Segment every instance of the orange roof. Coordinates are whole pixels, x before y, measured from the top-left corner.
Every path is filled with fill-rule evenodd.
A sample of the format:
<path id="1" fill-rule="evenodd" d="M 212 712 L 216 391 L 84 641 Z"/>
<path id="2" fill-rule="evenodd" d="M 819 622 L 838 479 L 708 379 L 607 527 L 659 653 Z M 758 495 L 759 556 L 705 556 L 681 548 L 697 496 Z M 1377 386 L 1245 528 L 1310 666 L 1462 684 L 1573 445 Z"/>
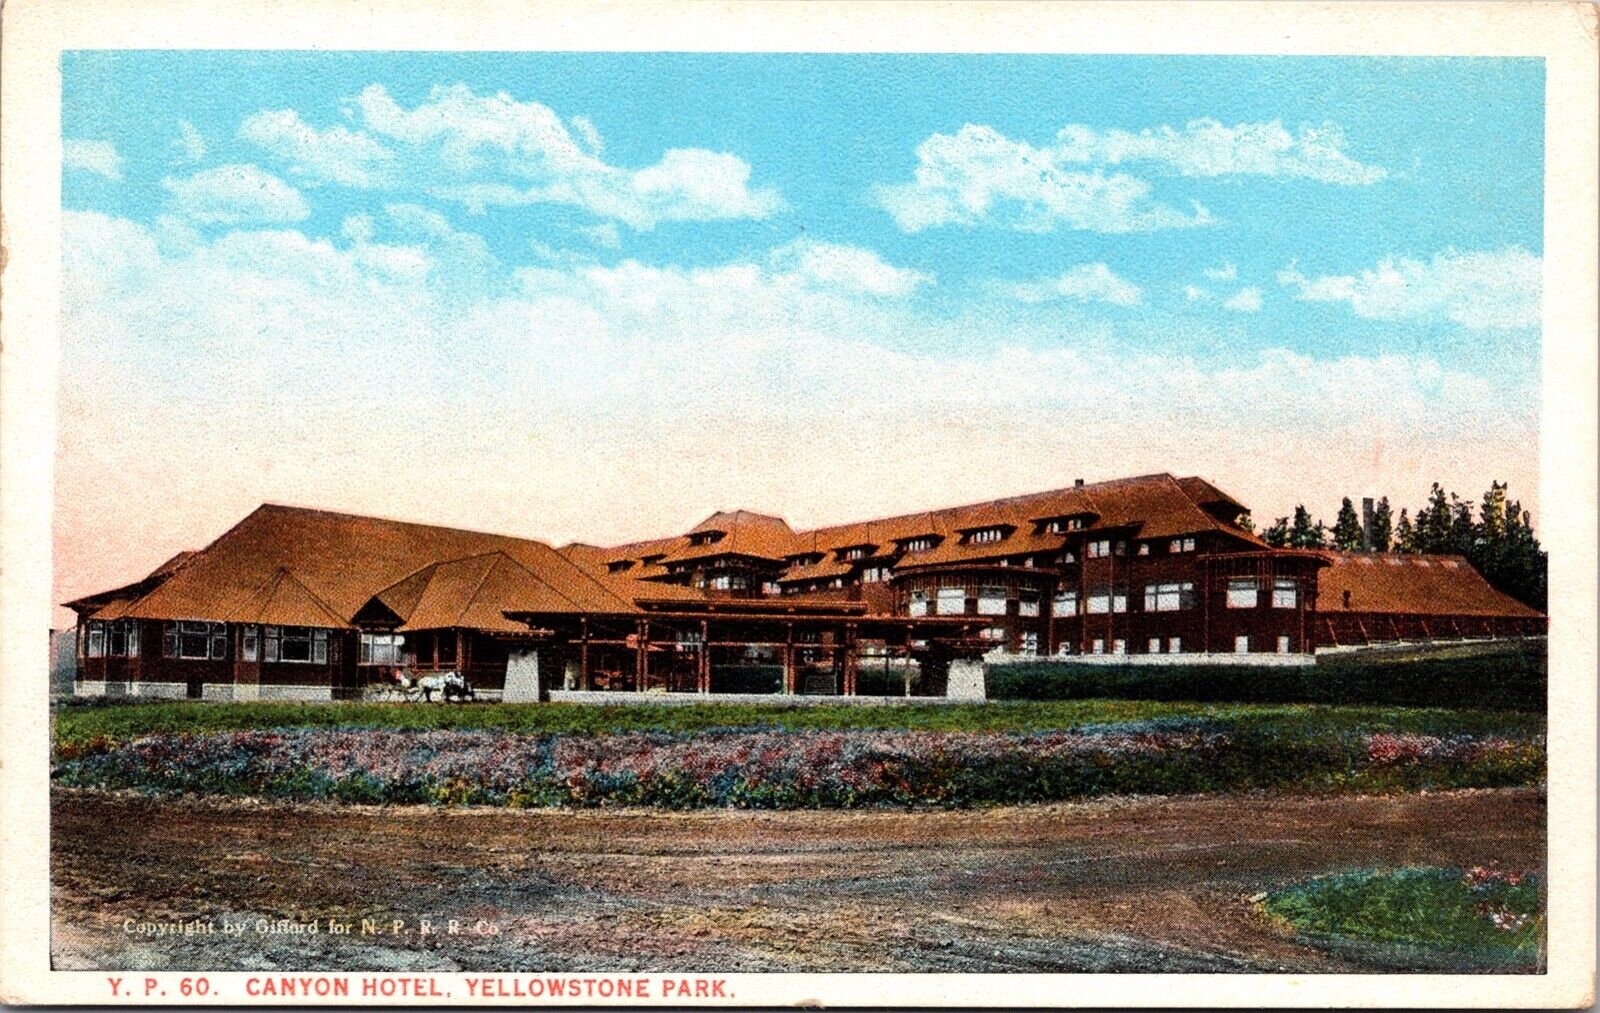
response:
<path id="1" fill-rule="evenodd" d="M 1349 611 L 1421 614 L 1517 617 L 1534 618 L 1541 614 L 1493 588 L 1465 558 L 1459 556 L 1382 553 L 1353 553 L 1326 551 L 1322 554 L 1331 564 L 1318 570 L 1318 612 L 1344 611 L 1344 593 L 1350 593 Z"/>
<path id="2" fill-rule="evenodd" d="M 723 537 L 713 542 L 695 546 L 689 538 L 683 539 L 679 548 L 668 553 L 667 559 L 675 561 L 726 555 L 741 555 L 781 561 L 795 549 L 795 536 L 788 523 L 781 518 L 744 510 L 715 513 L 690 531 L 690 535 L 720 532 Z"/>
<path id="3" fill-rule="evenodd" d="M 126 611 L 132 617 L 268 623 L 294 625 L 346 625 L 373 596 L 389 591 L 396 604 L 414 591 L 413 607 L 428 593 L 428 587 L 399 589 L 394 586 L 433 564 L 498 553 L 528 574 L 527 579 L 511 575 L 499 565 L 482 567 L 486 587 L 513 591 L 547 588 L 551 594 L 533 594 L 530 600 L 554 606 L 553 611 L 619 612 L 636 610 L 626 590 L 638 582 L 604 582 L 549 546 L 533 540 L 340 513 L 268 504 L 259 508 L 203 550 L 191 557 Z M 435 599 L 446 614 L 454 591 L 446 592 L 451 580 L 466 581 L 471 566 L 448 571 Z M 463 614 L 489 599 L 482 595 L 460 599 Z"/>

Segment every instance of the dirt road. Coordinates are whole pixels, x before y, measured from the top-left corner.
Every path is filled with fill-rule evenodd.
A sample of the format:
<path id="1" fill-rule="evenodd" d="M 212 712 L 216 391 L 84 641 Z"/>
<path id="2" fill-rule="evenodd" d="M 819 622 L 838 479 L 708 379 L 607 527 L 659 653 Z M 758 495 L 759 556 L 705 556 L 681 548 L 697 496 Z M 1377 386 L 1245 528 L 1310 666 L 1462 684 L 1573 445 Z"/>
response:
<path id="1" fill-rule="evenodd" d="M 58 968 L 769 971 L 1335 971 L 1387 969 L 1303 947 L 1253 913 L 1249 895 L 1294 880 L 1359 867 L 1500 862 L 1517 868 L 1543 864 L 1544 801 L 1536 790 L 1489 791 L 1386 797 L 1222 797 L 1131 799 L 971 812 L 573 812 L 267 805 L 233 801 L 160 800 L 57 789 L 53 796 L 54 954 Z M 278 918 L 319 925 L 317 934 L 255 931 Z M 173 921 L 213 927 L 208 934 L 150 935 Z M 353 926 L 348 934 L 329 934 L 329 920 Z M 378 930 L 361 935 L 362 918 Z"/>

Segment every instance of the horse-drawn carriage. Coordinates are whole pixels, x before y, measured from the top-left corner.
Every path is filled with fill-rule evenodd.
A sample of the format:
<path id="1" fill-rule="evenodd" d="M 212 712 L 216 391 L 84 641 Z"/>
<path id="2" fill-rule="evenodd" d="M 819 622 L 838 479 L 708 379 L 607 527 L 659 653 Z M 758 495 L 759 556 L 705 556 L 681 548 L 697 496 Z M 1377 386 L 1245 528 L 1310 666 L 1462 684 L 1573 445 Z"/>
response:
<path id="1" fill-rule="evenodd" d="M 463 674 L 457 671 L 420 673 L 405 669 L 395 669 L 389 678 L 381 678 L 368 684 L 364 692 L 364 699 L 373 702 L 414 702 L 420 699 L 431 703 L 436 692 L 444 702 L 455 701 L 463 702 L 475 699 L 475 693 Z"/>

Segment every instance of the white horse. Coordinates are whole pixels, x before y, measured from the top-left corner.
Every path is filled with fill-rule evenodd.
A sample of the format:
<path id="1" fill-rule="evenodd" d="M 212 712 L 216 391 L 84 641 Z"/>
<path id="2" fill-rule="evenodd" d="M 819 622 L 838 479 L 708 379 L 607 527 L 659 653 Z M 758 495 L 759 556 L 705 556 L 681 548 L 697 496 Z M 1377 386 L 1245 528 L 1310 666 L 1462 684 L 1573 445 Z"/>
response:
<path id="1" fill-rule="evenodd" d="M 448 671 L 406 680 L 409 685 L 420 690 L 426 702 L 431 702 L 433 692 L 440 692 L 445 702 L 454 699 L 463 700 L 474 699 L 475 695 L 471 687 L 460 672 Z"/>

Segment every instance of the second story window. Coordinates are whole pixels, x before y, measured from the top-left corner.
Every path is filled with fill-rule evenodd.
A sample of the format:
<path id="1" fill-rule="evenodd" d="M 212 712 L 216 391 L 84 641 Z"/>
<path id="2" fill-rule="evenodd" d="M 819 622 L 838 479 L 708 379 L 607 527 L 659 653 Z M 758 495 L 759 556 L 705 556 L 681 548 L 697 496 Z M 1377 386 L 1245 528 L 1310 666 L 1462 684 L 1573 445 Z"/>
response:
<path id="1" fill-rule="evenodd" d="M 1259 591 L 1258 582 L 1254 579 L 1232 579 L 1228 581 L 1226 603 L 1229 608 L 1256 608 L 1259 602 Z"/>
<path id="2" fill-rule="evenodd" d="M 841 554 L 839 558 L 845 561 L 853 561 L 865 558 L 867 550 L 863 547 L 855 547 L 844 550 Z"/>
<path id="3" fill-rule="evenodd" d="M 692 533 L 689 537 L 690 544 L 694 546 L 700 546 L 712 544 L 720 540 L 722 536 L 722 532 L 712 531 Z"/>
<path id="4" fill-rule="evenodd" d="M 1112 552 L 1112 542 L 1108 539 L 1099 539 L 1086 542 L 1085 553 L 1088 558 L 1101 558 L 1110 556 Z"/>
<path id="5" fill-rule="evenodd" d="M 1191 537 L 1172 539 L 1169 545 L 1169 552 L 1174 553 L 1178 553 L 1191 552 L 1195 551 L 1195 539 Z"/>
<path id="6" fill-rule="evenodd" d="M 1001 541 L 1004 536 L 1004 530 L 998 527 L 981 529 L 971 532 L 969 536 L 969 544 L 987 544 Z"/>
<path id="7" fill-rule="evenodd" d="M 862 568 L 860 578 L 863 583 L 876 583 L 883 582 L 889 579 L 889 571 L 888 567 L 874 566 Z"/>
<path id="8" fill-rule="evenodd" d="M 1173 583 L 1153 584 L 1145 586 L 1144 611 L 1175 611 L 1190 608 L 1194 603 L 1194 591 L 1192 582 L 1177 582 Z"/>
<path id="9" fill-rule="evenodd" d="M 1292 609 L 1297 607 L 1298 597 L 1298 584 L 1293 578 L 1279 578 L 1274 581 L 1272 597 L 1272 604 L 1274 608 L 1285 608 Z"/>
<path id="10" fill-rule="evenodd" d="M 932 549 L 934 540 L 932 536 L 922 536 L 906 540 L 903 544 L 903 548 L 906 553 L 918 553 L 927 551 Z"/>
<path id="11" fill-rule="evenodd" d="M 1083 518 L 1059 518 L 1049 522 L 1047 530 L 1053 534 L 1063 534 L 1068 532 L 1083 529 Z"/>

